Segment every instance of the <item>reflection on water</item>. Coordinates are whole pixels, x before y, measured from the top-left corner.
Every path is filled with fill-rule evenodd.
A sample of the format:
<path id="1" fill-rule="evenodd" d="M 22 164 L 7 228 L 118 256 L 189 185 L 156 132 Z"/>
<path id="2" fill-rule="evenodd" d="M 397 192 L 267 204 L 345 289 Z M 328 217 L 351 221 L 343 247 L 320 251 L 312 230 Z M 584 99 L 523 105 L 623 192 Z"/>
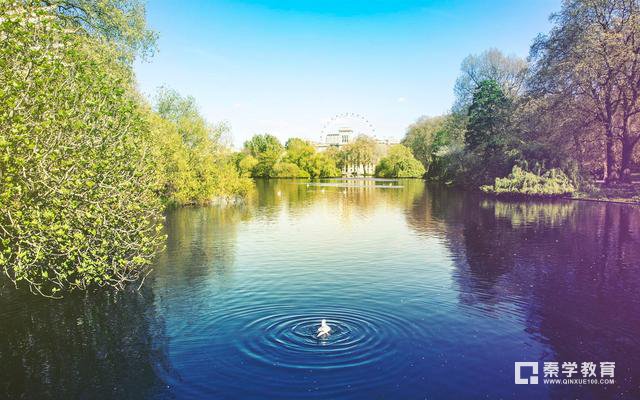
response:
<path id="1" fill-rule="evenodd" d="M 0 288 L 0 308 L 2 315 L 0 326 L 0 398 L 15 399 L 23 398 L 94 399 L 163 397 L 163 387 L 155 372 L 156 366 L 166 363 L 163 327 L 158 325 L 153 306 L 153 294 L 150 289 L 117 293 L 100 292 L 87 295 L 70 296 L 60 301 L 37 298 L 30 294 L 16 291 L 12 286 L 6 285 Z"/>
<path id="2" fill-rule="evenodd" d="M 167 213 L 167 245 L 142 293 L 97 293 L 51 302 L 5 287 L 1 291 L 0 397 L 105 398 L 308 398 L 513 398 L 517 399 L 612 398 L 640 398 L 640 209 L 624 205 L 576 202 L 501 202 L 411 180 L 392 182 L 337 180 L 307 185 L 306 181 L 276 180 L 257 182 L 257 193 L 245 206 L 224 208 L 182 208 Z M 513 385 L 514 361 L 616 361 L 616 385 Z M 323 342 L 314 338 L 315 327 L 323 317 L 334 327 L 333 335 Z M 378 188 L 383 184 L 401 188 Z"/>

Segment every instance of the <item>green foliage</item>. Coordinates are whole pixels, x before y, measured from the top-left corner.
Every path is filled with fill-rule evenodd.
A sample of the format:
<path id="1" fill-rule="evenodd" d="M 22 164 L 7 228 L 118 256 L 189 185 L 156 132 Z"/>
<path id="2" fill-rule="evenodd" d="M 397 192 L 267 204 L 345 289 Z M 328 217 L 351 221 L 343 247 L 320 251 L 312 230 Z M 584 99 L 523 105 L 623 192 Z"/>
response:
<path id="1" fill-rule="evenodd" d="M 131 63 L 137 54 L 145 57 L 154 53 L 157 38 L 157 34 L 147 28 L 145 4 L 143 0 L 48 0 L 41 2 L 32 2 L 33 4 L 44 3 L 54 12 L 64 26 L 86 34 L 92 37 L 113 44 L 124 60 Z"/>
<path id="2" fill-rule="evenodd" d="M 111 44 L 71 31 L 51 9 L 22 2 L 13 3 L 3 2 L 0 6 L 0 178 L 0 266 L 8 277 L 17 284 L 27 284 L 34 292 L 58 298 L 65 290 L 98 286 L 122 288 L 129 282 L 137 280 L 149 271 L 149 264 L 161 240 L 161 205 L 156 196 L 158 184 L 150 157 L 150 134 L 132 91 L 133 81 L 130 69 L 119 61 L 118 52 Z"/>
<path id="3" fill-rule="evenodd" d="M 465 142 L 468 148 L 472 150 L 482 145 L 492 147 L 496 147 L 500 145 L 503 138 L 510 114 L 510 103 L 497 82 L 493 80 L 485 80 L 480 83 L 474 93 L 472 102 L 469 108 L 468 114 L 469 118 L 467 130 L 465 134 Z"/>
<path id="4" fill-rule="evenodd" d="M 502 90 L 508 98 L 513 99 L 517 98 L 521 93 L 525 85 L 525 80 L 528 69 L 527 61 L 518 57 L 504 55 L 500 50 L 491 48 L 478 55 L 469 55 L 462 61 L 461 68 L 461 73 L 456 82 L 454 88 L 456 99 L 453 108 L 456 113 L 466 113 L 473 99 L 474 94 L 481 81 L 490 80 L 497 82 Z"/>
<path id="5" fill-rule="evenodd" d="M 422 177 L 425 173 L 425 169 L 421 163 L 415 159 L 410 149 L 403 145 L 395 145 L 390 148 L 387 155 L 381 159 L 379 163 L 376 167 L 375 173 L 377 177 L 392 178 L 417 178 Z"/>
<path id="6" fill-rule="evenodd" d="M 225 125 L 210 125 L 200 114 L 194 99 L 190 97 L 183 97 L 173 90 L 161 89 L 156 97 L 155 107 L 157 115 L 151 113 L 149 117 L 156 142 L 157 169 L 161 172 L 162 191 L 161 195 L 168 203 L 180 205 L 208 203 L 219 197 L 243 196 L 250 190 L 252 183 L 245 177 L 241 177 L 236 169 L 233 157 L 221 141 L 227 130 Z"/>
<path id="7" fill-rule="evenodd" d="M 285 160 L 295 164 L 302 168 L 304 168 L 309 159 L 316 153 L 315 147 L 312 144 L 305 140 L 297 138 L 290 138 L 287 142 L 285 146 L 286 152 Z"/>
<path id="8" fill-rule="evenodd" d="M 423 165 L 427 172 L 427 177 L 431 179 L 445 181 L 452 179 L 452 173 L 448 169 L 452 162 L 451 156 L 463 143 L 463 139 L 466 126 L 466 117 L 460 114 L 451 114 L 432 118 L 422 118 L 410 126 L 402 142 L 405 146 L 409 147 L 414 155 Z"/>
<path id="9" fill-rule="evenodd" d="M 284 149 L 277 138 L 271 135 L 257 135 L 245 143 L 243 153 L 238 160 L 238 167 L 242 174 L 255 177 L 276 178 L 319 178 L 340 176 L 340 172 L 336 165 L 335 159 L 326 154 L 316 152 L 315 147 L 308 141 L 297 138 L 292 138 L 288 140 Z"/>
<path id="10" fill-rule="evenodd" d="M 337 154 L 338 159 L 337 163 L 340 168 L 344 168 L 348 166 L 356 166 L 361 165 L 376 164 L 379 157 L 379 153 L 374 139 L 365 135 L 360 135 L 354 141 L 343 146 Z"/>
<path id="11" fill-rule="evenodd" d="M 252 169 L 252 176 L 266 178 L 273 176 L 273 168 L 282 158 L 284 154 L 284 148 L 280 142 L 275 136 L 267 134 L 262 135 L 256 135 L 244 143 L 244 152 L 257 160 L 257 162 Z"/>
<path id="12" fill-rule="evenodd" d="M 239 174 L 244 177 L 251 177 L 253 169 L 255 168 L 258 163 L 257 159 L 250 155 L 242 153 L 239 153 L 240 157 L 237 162 Z"/>
<path id="13" fill-rule="evenodd" d="M 292 138 L 287 141 L 286 148 L 286 153 L 285 160 L 295 164 L 307 173 L 308 176 L 314 178 L 323 178 L 340 176 L 340 172 L 336 166 L 335 160 L 327 155 L 322 153 L 317 153 L 315 148 L 312 144 L 305 140 L 297 138 Z"/>
<path id="14" fill-rule="evenodd" d="M 337 168 L 335 159 L 329 155 L 324 153 L 314 153 L 307 161 L 304 165 L 304 169 L 309 173 L 310 177 L 315 178 L 322 178 L 337 177 L 341 176 L 341 171 Z"/>
<path id="15" fill-rule="evenodd" d="M 551 169 L 542 175 L 527 171 L 515 165 L 512 171 L 506 178 L 496 178 L 494 185 L 486 185 L 481 187 L 481 190 L 487 193 L 498 195 L 511 196 L 557 197 L 569 195 L 576 191 L 574 186 L 564 172 L 558 169 Z"/>
<path id="16" fill-rule="evenodd" d="M 274 165 L 270 173 L 269 177 L 274 178 L 309 178 L 309 173 L 304 170 L 300 168 L 295 164 L 288 162 L 279 162 Z"/>

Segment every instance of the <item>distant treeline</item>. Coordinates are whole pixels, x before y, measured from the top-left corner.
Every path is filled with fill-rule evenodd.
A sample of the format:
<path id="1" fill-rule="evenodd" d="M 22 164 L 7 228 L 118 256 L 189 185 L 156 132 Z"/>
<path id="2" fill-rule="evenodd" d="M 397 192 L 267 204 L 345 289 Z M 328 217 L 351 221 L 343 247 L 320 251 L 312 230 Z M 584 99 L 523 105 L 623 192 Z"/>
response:
<path id="1" fill-rule="evenodd" d="M 167 205 L 202 204 L 218 197 L 244 196 L 253 187 L 251 180 L 238 175 L 232 154 L 225 145 L 226 127 L 208 124 L 199 113 L 193 99 L 185 98 L 170 90 L 161 90 L 152 106 L 136 91 L 132 64 L 136 57 L 146 57 L 154 52 L 156 35 L 146 28 L 144 4 L 136 0 L 65 0 L 0 1 L 0 268 L 17 286 L 26 285 L 35 293 L 56 297 L 69 290 L 100 286 L 120 288 L 145 276 L 154 255 L 164 240 L 161 228 L 163 210 Z"/>
<path id="2" fill-rule="evenodd" d="M 336 146 L 330 146 L 323 152 L 317 152 L 315 146 L 309 141 L 298 138 L 289 138 L 284 147 L 274 135 L 265 134 L 253 136 L 250 140 L 245 142 L 242 151 L 236 155 L 236 163 L 242 175 L 261 178 L 321 178 L 338 177 L 346 174 L 348 166 L 354 167 L 375 166 L 374 175 L 382 177 L 405 177 L 420 178 L 426 173 L 421 163 L 414 158 L 409 149 L 399 144 L 391 147 L 386 151 L 382 151 L 374 139 L 365 135 L 361 135 L 351 142 L 340 147 Z"/>
<path id="3" fill-rule="evenodd" d="M 495 49 L 467 57 L 462 63 L 461 74 L 455 85 L 456 101 L 448 115 L 430 118 L 422 118 L 409 127 L 403 142 L 426 168 L 428 179 L 472 187 L 494 183 L 495 178 L 514 173 L 494 187 L 492 191 L 519 191 L 553 195 L 572 190 L 574 185 L 587 192 L 593 179 L 603 179 L 607 185 L 629 182 L 639 160 L 640 122 L 640 2 L 636 0 L 564 0 L 560 11 L 552 16 L 553 27 L 550 32 L 535 38 L 527 60 L 505 55 Z M 570 186 L 565 185 L 567 176 L 571 182 Z"/>

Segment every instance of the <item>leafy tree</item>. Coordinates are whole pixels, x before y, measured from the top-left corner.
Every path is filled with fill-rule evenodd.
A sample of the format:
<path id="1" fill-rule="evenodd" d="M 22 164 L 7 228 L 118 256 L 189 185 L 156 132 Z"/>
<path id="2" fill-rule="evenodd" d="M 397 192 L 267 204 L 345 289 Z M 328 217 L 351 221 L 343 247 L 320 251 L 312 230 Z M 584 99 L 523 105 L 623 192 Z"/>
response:
<path id="1" fill-rule="evenodd" d="M 309 178 L 309 173 L 304 170 L 300 168 L 295 164 L 288 162 L 283 161 L 275 164 L 270 172 L 269 177 L 276 178 Z"/>
<path id="2" fill-rule="evenodd" d="M 322 178 L 337 177 L 341 176 L 341 172 L 336 165 L 335 159 L 328 155 L 323 153 L 316 153 L 309 158 L 305 166 L 305 170 L 308 172 L 311 177 L 316 178 Z"/>
<path id="3" fill-rule="evenodd" d="M 308 141 L 297 138 L 292 138 L 287 141 L 285 160 L 296 165 L 307 173 L 310 177 L 315 178 L 333 177 L 340 176 L 340 172 L 336 166 L 335 159 L 322 153 L 317 153 L 315 147 Z"/>
<path id="4" fill-rule="evenodd" d="M 150 117 L 159 146 L 158 152 L 161 160 L 159 168 L 163 173 L 163 196 L 171 203 L 180 205 L 189 204 L 204 204 L 222 196 L 242 196 L 250 190 L 251 184 L 247 179 L 239 176 L 230 153 L 221 140 L 228 128 L 223 125 L 211 125 L 200 114 L 194 99 L 190 97 L 182 97 L 175 91 L 163 88 L 157 94 L 155 107 L 158 117 Z"/>
<path id="5" fill-rule="evenodd" d="M 258 162 L 253 168 L 252 173 L 252 177 L 261 177 L 268 178 L 274 174 L 273 169 L 276 163 L 280 162 L 284 154 L 284 148 L 280 142 L 275 136 L 267 134 L 262 135 L 256 135 L 244 143 L 244 152 L 249 155 L 255 158 Z"/>
<path id="6" fill-rule="evenodd" d="M 34 292 L 57 298 L 66 290 L 99 286 L 121 287 L 144 276 L 162 237 L 160 233 L 161 205 L 156 196 L 157 176 L 149 159 L 151 153 L 149 133 L 133 92 L 133 77 L 129 68 L 119 62 L 116 51 L 109 44 L 69 29 L 51 10 L 26 2 L 1 2 L 0 7 L 0 67 L 0 267 L 16 285 L 26 284 Z"/>
<path id="7" fill-rule="evenodd" d="M 295 164 L 304 169 L 306 165 L 311 158 L 316 152 L 315 147 L 309 142 L 305 140 L 297 138 L 290 138 L 285 145 L 286 153 L 285 159 L 290 162 Z"/>
<path id="8" fill-rule="evenodd" d="M 456 114 L 451 114 L 432 118 L 426 117 L 421 118 L 409 127 L 405 136 L 401 143 L 410 148 L 415 157 L 421 162 L 427 171 L 427 175 L 433 178 L 443 178 L 444 171 L 446 166 L 443 162 L 451 151 L 463 144 L 465 128 L 466 117 Z"/>
<path id="9" fill-rule="evenodd" d="M 281 154 L 284 149 L 282 145 L 278 139 L 274 136 L 269 134 L 265 134 L 263 135 L 255 135 L 249 140 L 244 143 L 244 147 L 246 151 L 254 157 L 258 158 L 262 153 L 272 152 L 277 154 Z"/>
<path id="10" fill-rule="evenodd" d="M 341 167 L 375 164 L 377 163 L 379 157 L 379 153 L 374 139 L 365 135 L 360 135 L 356 140 L 344 146 L 340 151 L 338 156 L 339 158 L 339 163 Z"/>
<path id="11" fill-rule="evenodd" d="M 467 109 L 471 104 L 475 92 L 480 84 L 484 81 L 495 81 L 507 97 L 513 99 L 517 97 L 523 92 L 528 66 L 527 62 L 520 58 L 513 56 L 506 56 L 497 49 L 490 49 L 478 55 L 470 55 L 463 60 L 461 67 L 461 74 L 456 81 L 454 89 L 456 99 L 453 109 L 459 113 L 465 113 Z"/>
<path id="12" fill-rule="evenodd" d="M 240 157 L 237 162 L 239 173 L 244 177 L 248 177 L 252 176 L 252 172 L 258 163 L 257 159 L 250 155 L 242 153 L 239 153 Z"/>
<path id="13" fill-rule="evenodd" d="M 35 6 L 42 5 L 47 6 L 61 21 L 63 25 L 102 41 L 115 45 L 120 54 L 121 58 L 129 62 L 133 61 L 136 55 L 148 56 L 154 53 L 157 38 L 157 34 L 149 29 L 146 24 L 146 16 L 145 2 L 141 0 L 33 0 L 28 2 Z"/>
<path id="14" fill-rule="evenodd" d="M 596 146 L 594 157 L 598 157 L 598 148 L 604 148 L 605 167 L 604 176 L 607 182 L 614 182 L 620 174 L 627 178 L 634 148 L 640 139 L 637 127 L 640 110 L 640 40 L 640 2 L 636 0 L 568 0 L 563 2 L 562 10 L 553 16 L 554 27 L 549 34 L 540 36 L 532 46 L 531 55 L 535 65 L 530 84 L 532 94 L 547 101 L 552 109 L 560 109 L 560 113 L 569 111 L 574 120 L 569 131 L 579 141 L 588 141 L 593 136 L 604 146 Z M 618 163 L 617 140 L 623 149 L 621 159 Z M 619 164 L 621 172 L 616 172 Z"/>
<path id="15" fill-rule="evenodd" d="M 468 115 L 469 119 L 466 133 L 465 134 L 465 143 L 471 151 L 482 145 L 494 148 L 500 144 L 504 137 L 510 114 L 510 102 L 503 92 L 498 83 L 493 80 L 487 80 L 481 82 L 474 93 L 473 100 L 469 108 Z"/>
<path id="16" fill-rule="evenodd" d="M 400 144 L 401 145 L 395 145 L 390 148 L 386 156 L 382 158 L 376 168 L 375 172 L 376 176 L 386 178 L 417 178 L 422 177 L 425 173 L 425 169 L 421 163 L 415 159 L 410 149 L 405 146 Z"/>

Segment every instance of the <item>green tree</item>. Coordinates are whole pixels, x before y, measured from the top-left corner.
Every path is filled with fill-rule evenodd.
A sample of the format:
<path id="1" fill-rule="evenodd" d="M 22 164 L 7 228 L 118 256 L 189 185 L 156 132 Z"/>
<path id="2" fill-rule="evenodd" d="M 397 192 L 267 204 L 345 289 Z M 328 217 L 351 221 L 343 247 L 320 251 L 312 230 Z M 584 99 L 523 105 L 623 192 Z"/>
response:
<path id="1" fill-rule="evenodd" d="M 308 172 L 311 177 L 316 178 L 322 178 L 337 177 L 341 176 L 341 172 L 336 165 L 335 159 L 328 155 L 323 153 L 315 153 L 308 161 L 305 166 L 305 170 Z"/>
<path id="2" fill-rule="evenodd" d="M 377 163 L 379 157 L 379 153 L 374 139 L 365 135 L 359 135 L 353 143 L 349 143 L 341 148 L 339 154 L 338 153 L 340 167 L 343 168 L 349 166 L 363 166 Z"/>
<path id="3" fill-rule="evenodd" d="M 267 178 L 274 175 L 273 169 L 276 163 L 280 162 L 284 155 L 284 148 L 280 142 L 275 136 L 268 134 L 263 135 L 255 135 L 249 140 L 244 143 L 244 152 L 255 158 L 258 162 L 254 167 L 252 171 L 252 176 Z"/>
<path id="4" fill-rule="evenodd" d="M 173 90 L 162 88 L 156 96 L 155 109 L 160 119 L 152 118 L 155 135 L 158 141 L 161 160 L 159 168 L 163 173 L 164 180 L 163 185 L 164 189 L 163 196 L 171 203 L 182 205 L 187 204 L 204 204 L 220 197 L 243 196 L 250 190 L 251 184 L 248 179 L 239 176 L 231 153 L 221 141 L 228 128 L 224 125 L 212 125 L 202 117 L 193 97 L 183 97 Z"/>
<path id="5" fill-rule="evenodd" d="M 421 163 L 415 159 L 410 149 L 403 145 L 399 144 L 391 147 L 386 156 L 382 158 L 376 167 L 375 173 L 377 177 L 390 178 L 421 178 L 425 173 L 425 169 Z"/>
<path id="6" fill-rule="evenodd" d="M 309 178 L 309 173 L 299 167 L 293 163 L 283 161 L 275 164 L 270 172 L 269 177 L 276 178 Z"/>
<path id="7" fill-rule="evenodd" d="M 98 39 L 113 44 L 120 54 L 120 59 L 130 62 L 138 55 L 144 57 L 152 55 L 155 50 L 157 34 L 148 28 L 146 22 L 146 9 L 144 0 L 32 0 L 28 2 L 35 6 L 42 5 L 53 11 L 53 15 L 57 16 L 64 26 Z"/>
<path id="8" fill-rule="evenodd" d="M 286 143 L 285 147 L 286 151 L 285 159 L 288 161 L 297 165 L 301 168 L 305 169 L 306 166 L 311 158 L 316 152 L 315 147 L 309 142 L 305 140 L 297 138 L 290 138 Z"/>
<path id="9" fill-rule="evenodd" d="M 150 134 L 133 92 L 133 77 L 130 69 L 119 61 L 116 50 L 109 44 L 69 29 L 51 10 L 28 2 L 1 2 L 0 8 L 0 141 L 0 267 L 16 285 L 26 284 L 32 291 L 47 296 L 57 297 L 67 290 L 97 286 L 111 286 L 119 289 L 145 275 L 162 237 L 159 233 L 162 207 L 156 196 L 158 185 L 157 176 L 150 161 Z"/>
<path id="10" fill-rule="evenodd" d="M 461 73 L 455 83 L 454 90 L 456 97 L 455 103 L 453 108 L 456 112 L 465 113 L 472 102 L 474 94 L 481 83 L 488 80 L 495 81 L 500 87 L 503 92 L 508 98 L 513 99 L 521 95 L 524 89 L 528 66 L 527 61 L 515 56 L 507 56 L 497 49 L 490 49 L 478 55 L 470 55 L 465 58 L 461 65 Z"/>
<path id="11" fill-rule="evenodd" d="M 504 140 L 509 120 L 511 109 L 509 100 L 504 94 L 498 83 L 493 80 L 487 80 L 480 83 L 474 93 L 473 100 L 469 108 L 468 115 L 469 120 L 465 136 L 465 142 L 468 149 L 473 150 L 482 145 L 493 149 L 502 144 Z"/>
<path id="12" fill-rule="evenodd" d="M 593 141 L 593 135 L 599 145 L 594 148 L 595 153 L 590 158 L 598 157 L 604 148 L 605 169 L 604 177 L 607 182 L 614 182 L 620 174 L 627 180 L 634 148 L 640 140 L 637 127 L 640 108 L 640 2 L 636 0 L 565 0 L 560 12 L 552 16 L 554 26 L 549 34 L 538 37 L 530 52 L 535 66 L 530 83 L 532 95 L 546 100 L 550 107 L 573 117 L 568 129 L 559 133 L 568 138 L 572 136 L 576 142 Z M 622 155 L 618 163 L 617 140 L 622 148 Z"/>
<path id="13" fill-rule="evenodd" d="M 294 164 L 306 172 L 311 178 L 320 178 L 340 176 L 340 172 L 336 166 L 335 160 L 331 157 L 325 154 L 316 152 L 315 148 L 309 141 L 297 138 L 292 138 L 287 141 L 286 147 L 286 153 L 284 160 Z"/>

